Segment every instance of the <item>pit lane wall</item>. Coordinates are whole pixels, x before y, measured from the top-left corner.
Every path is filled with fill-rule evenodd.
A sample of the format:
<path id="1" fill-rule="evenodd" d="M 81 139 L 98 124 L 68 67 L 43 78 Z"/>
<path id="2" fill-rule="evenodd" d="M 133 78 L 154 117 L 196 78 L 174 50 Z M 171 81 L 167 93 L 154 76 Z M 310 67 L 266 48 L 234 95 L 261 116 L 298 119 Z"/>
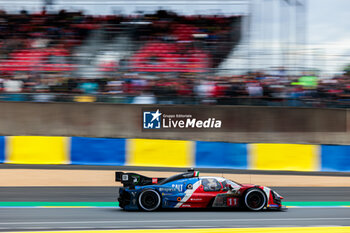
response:
<path id="1" fill-rule="evenodd" d="M 15 136 L 14 136 L 0 137 L 0 162 L 18 164 L 72 164 L 95 165 L 111 165 L 175 167 L 195 167 L 202 168 L 207 167 L 241 169 L 272 170 L 308 171 L 335 171 L 350 172 L 350 146 L 340 145 L 283 144 L 263 143 L 239 143 L 173 140 L 139 139 L 121 139 L 74 137 Z"/>

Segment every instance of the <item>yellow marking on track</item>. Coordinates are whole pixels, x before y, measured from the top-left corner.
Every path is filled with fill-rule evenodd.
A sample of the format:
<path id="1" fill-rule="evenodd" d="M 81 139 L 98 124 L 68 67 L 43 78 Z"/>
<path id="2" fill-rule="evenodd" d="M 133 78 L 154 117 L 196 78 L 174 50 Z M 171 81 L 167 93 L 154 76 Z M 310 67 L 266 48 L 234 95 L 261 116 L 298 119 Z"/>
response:
<path id="1" fill-rule="evenodd" d="M 171 233 L 327 233 L 350 233 L 350 227 L 278 227 L 274 228 L 218 228 L 196 229 L 156 229 L 134 230 L 88 230 L 66 231 L 42 231 L 10 232 L 13 233 L 50 233 L 54 232 L 65 233 L 98 233 L 100 232 L 109 233 L 166 233 L 170 232 Z"/>

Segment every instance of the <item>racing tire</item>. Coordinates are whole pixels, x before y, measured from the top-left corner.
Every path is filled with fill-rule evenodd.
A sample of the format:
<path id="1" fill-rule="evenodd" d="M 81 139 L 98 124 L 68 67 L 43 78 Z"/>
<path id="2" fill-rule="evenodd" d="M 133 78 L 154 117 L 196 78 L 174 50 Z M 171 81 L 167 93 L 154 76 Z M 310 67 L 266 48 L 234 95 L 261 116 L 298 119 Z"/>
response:
<path id="1" fill-rule="evenodd" d="M 138 203 L 140 208 L 145 211 L 152 211 L 156 210 L 160 207 L 161 203 L 161 197 L 158 192 L 152 189 L 146 189 L 141 192 L 138 198 Z"/>
<path id="2" fill-rule="evenodd" d="M 244 198 L 244 206 L 248 209 L 253 211 L 257 211 L 261 210 L 265 207 L 267 203 L 267 199 L 265 194 L 262 190 L 257 188 L 252 188 L 254 189 L 250 189 L 245 193 Z"/>

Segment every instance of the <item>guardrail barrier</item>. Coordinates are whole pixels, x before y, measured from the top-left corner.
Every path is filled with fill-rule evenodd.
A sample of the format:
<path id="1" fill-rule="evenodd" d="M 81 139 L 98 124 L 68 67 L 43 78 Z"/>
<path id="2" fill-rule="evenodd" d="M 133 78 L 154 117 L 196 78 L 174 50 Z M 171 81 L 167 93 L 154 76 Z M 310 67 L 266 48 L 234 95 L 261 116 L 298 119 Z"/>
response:
<path id="1" fill-rule="evenodd" d="M 350 145 L 317 145 L 295 144 L 253 143 L 239 143 L 217 142 L 147 139 L 96 138 L 78 137 L 56 137 L 34 136 L 0 136 L 0 162 L 18 164 L 72 164 L 93 165 L 140 166 L 183 167 L 244 169 L 267 170 L 306 171 L 329 171 L 350 172 Z"/>

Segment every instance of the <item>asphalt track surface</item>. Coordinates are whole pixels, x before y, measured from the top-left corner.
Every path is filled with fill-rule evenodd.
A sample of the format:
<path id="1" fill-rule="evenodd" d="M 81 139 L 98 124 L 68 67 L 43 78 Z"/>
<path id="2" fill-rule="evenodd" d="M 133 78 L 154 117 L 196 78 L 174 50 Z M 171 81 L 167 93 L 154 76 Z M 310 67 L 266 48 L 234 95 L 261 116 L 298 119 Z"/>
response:
<path id="1" fill-rule="evenodd" d="M 243 211 L 188 211 L 173 210 L 156 212 L 125 212 L 118 208 L 69 208 L 65 209 L 59 208 L 2 208 L 0 211 L 0 231 L 17 230 L 42 230 L 95 229 L 128 229 L 187 228 L 226 228 L 249 227 L 262 227 L 319 226 L 350 226 L 350 208 L 320 208 L 290 209 L 284 212 L 274 211 L 253 212 Z"/>
<path id="2" fill-rule="evenodd" d="M 230 211 L 224 210 L 165 210 L 158 212 L 141 212 L 137 211 L 129 212 L 124 211 L 119 208 L 0 208 L 0 231 L 51 230 L 76 230 L 107 229 L 124 229 L 193 228 L 227 228 L 250 227 L 262 227 L 339 226 L 350 226 L 350 208 L 323 208 L 291 208 L 286 211 L 270 211 L 254 212 L 239 210 Z M 1 187 L 0 192 L 0 201 L 7 201 L 75 201 L 116 201 L 118 187 L 37 187 L 25 187 L 7 188 Z M 274 187 L 276 191 L 285 196 L 286 201 L 350 201 L 350 188 L 312 188 Z"/>
<path id="3" fill-rule="evenodd" d="M 117 166 L 79 165 L 63 165 L 25 164 L 0 164 L 0 169 L 44 169 L 67 170 L 102 170 L 125 171 L 156 171 L 179 172 L 183 172 L 191 167 L 185 168 L 159 167 L 153 167 L 131 166 Z M 217 173 L 228 174 L 253 174 L 276 175 L 292 175 L 315 176 L 350 176 L 350 172 L 338 172 L 300 171 L 292 171 L 258 170 L 236 169 L 232 169 L 220 168 L 219 170 L 216 168 L 195 168 L 201 173 L 212 173 L 219 174 Z"/>
<path id="4" fill-rule="evenodd" d="M 132 229 L 164 229 L 203 228 L 276 227 L 335 226 L 350 226 L 350 208 L 335 208 L 331 207 L 311 208 L 291 208 L 286 211 L 270 211 L 254 212 L 238 210 L 231 211 L 223 210 L 165 210 L 158 212 L 127 212 L 117 208 L 31 208 L 8 207 L 0 209 L 0 231 L 30 231 L 53 230 Z M 0 187 L 0 202 L 113 202 L 117 200 L 118 187 Z M 294 202 L 315 201 L 319 202 L 336 201 L 350 201 L 350 187 L 271 187 L 285 197 L 285 201 Z M 74 166 L 50 166 L 51 169 L 64 169 L 70 168 Z M 128 170 L 120 167 L 102 167 L 113 170 Z M 306 173 L 302 175 L 324 175 L 324 173 Z M 329 173 L 330 176 L 344 176 L 344 174 L 336 173 Z M 257 171 L 256 174 L 266 174 L 266 172 Z M 20 168 L 10 165 L 5 168 Z M 277 175 L 284 175 L 280 172 L 271 173 Z M 224 173 L 234 172 L 226 169 Z M 89 166 L 85 169 L 95 169 Z M 76 169 L 83 169 L 77 165 Z M 240 172 L 235 169 L 234 173 Z M 34 168 L 43 168 L 37 166 Z M 136 168 L 128 168 L 134 170 Z"/>

